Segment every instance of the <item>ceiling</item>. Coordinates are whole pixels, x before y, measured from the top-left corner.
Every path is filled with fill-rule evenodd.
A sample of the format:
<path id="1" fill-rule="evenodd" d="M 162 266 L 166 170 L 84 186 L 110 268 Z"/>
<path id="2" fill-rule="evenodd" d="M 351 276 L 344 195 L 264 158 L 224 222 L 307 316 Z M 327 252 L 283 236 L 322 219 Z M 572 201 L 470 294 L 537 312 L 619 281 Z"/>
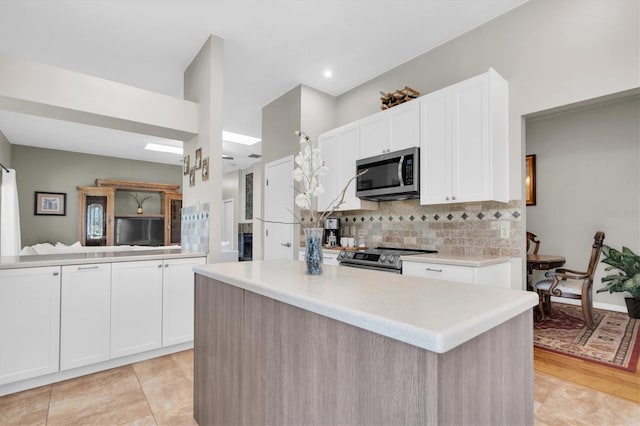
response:
<path id="1" fill-rule="evenodd" d="M 224 107 L 223 128 L 228 131 L 261 137 L 261 108 L 300 83 L 337 96 L 522 4 L 527 0 L 163 0 L 0 0 L 0 52 L 5 53 L 177 97 L 182 97 L 183 72 L 211 33 L 224 38 Z M 176 164 L 182 159 L 180 155 L 155 153 L 142 149 L 148 141 L 179 146 L 179 142 L 4 111 L 0 111 L 0 129 L 11 143 Z M 260 153 L 261 143 L 250 147 L 224 141 L 223 150 L 235 159 L 225 161 L 225 172 L 246 167 L 256 160 L 245 158 L 251 153 Z M 326 69 L 333 70 L 332 78 L 323 77 Z"/>

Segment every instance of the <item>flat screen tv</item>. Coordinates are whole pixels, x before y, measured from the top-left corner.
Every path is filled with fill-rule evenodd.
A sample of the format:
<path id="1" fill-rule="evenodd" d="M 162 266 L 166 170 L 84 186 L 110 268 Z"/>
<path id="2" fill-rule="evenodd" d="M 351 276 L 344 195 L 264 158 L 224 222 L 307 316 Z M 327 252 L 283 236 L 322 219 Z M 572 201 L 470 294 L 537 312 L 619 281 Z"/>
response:
<path id="1" fill-rule="evenodd" d="M 127 217 L 125 218 L 116 218 L 115 241 L 116 246 L 117 245 L 160 246 L 164 244 L 164 218 L 147 218 Z"/>

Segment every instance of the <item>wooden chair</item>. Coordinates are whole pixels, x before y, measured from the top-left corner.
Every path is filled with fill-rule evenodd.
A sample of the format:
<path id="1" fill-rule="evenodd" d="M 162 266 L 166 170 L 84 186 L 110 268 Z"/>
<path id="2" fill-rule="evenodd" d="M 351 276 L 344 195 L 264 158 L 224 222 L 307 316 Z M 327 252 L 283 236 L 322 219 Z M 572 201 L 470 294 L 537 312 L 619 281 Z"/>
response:
<path id="1" fill-rule="evenodd" d="M 546 314 L 551 314 L 551 296 L 576 299 L 581 299 L 582 310 L 586 325 L 592 329 L 594 328 L 592 290 L 593 279 L 600 256 L 605 233 L 599 230 L 595 235 L 588 267 L 586 272 L 581 272 L 563 268 L 559 268 L 554 271 L 549 271 L 544 275 L 550 279 L 539 281 L 535 286 L 539 296 L 538 314 L 536 319 L 541 322 L 544 318 Z"/>
<path id="2" fill-rule="evenodd" d="M 537 239 L 537 235 L 527 231 L 526 234 L 526 252 L 528 253 L 530 249 L 530 247 L 532 243 L 535 245 L 532 254 L 537 254 L 539 249 L 540 243 L 541 242 Z"/>

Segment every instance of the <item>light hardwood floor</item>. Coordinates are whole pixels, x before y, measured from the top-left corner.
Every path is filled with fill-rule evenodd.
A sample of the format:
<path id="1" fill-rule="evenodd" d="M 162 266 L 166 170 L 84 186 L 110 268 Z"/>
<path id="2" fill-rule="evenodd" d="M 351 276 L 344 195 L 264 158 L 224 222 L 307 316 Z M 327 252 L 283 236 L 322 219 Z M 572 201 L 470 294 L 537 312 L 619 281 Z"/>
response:
<path id="1" fill-rule="evenodd" d="M 11 395 L 0 397 L 0 425 L 106 425 L 129 424 L 154 425 L 195 425 L 192 415 L 193 405 L 193 351 L 179 353 L 102 372 Z M 586 425 L 640 425 L 640 404 L 614 395 L 640 394 L 639 373 L 634 374 L 614 371 L 610 368 L 595 366 L 576 367 L 573 359 L 535 350 L 535 389 L 534 402 L 536 426 L 575 424 Z M 602 391 L 578 384 L 571 380 L 601 384 Z M 566 377 L 561 379 L 553 375 Z"/>
<path id="2" fill-rule="evenodd" d="M 534 348 L 534 368 L 536 372 L 547 374 L 561 379 L 612 395 L 618 396 L 640 404 L 640 358 L 635 373 L 625 371 L 565 356 L 555 353 Z M 637 423 L 640 424 L 640 418 Z"/>

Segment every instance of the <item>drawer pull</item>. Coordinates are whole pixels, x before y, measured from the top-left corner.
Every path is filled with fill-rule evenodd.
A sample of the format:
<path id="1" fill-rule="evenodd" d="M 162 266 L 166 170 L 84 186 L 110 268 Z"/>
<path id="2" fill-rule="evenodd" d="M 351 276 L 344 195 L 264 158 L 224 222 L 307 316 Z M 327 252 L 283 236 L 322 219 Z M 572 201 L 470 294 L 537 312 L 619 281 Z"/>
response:
<path id="1" fill-rule="evenodd" d="M 325 259 L 329 260 L 333 260 L 333 257 L 329 256 L 326 256 Z"/>
<path id="2" fill-rule="evenodd" d="M 97 265 L 93 266 L 79 267 L 78 266 L 78 270 L 92 270 L 97 269 L 100 267 Z"/>
<path id="3" fill-rule="evenodd" d="M 438 272 L 442 272 L 442 269 L 438 269 L 427 267 L 424 269 L 428 271 Z"/>

